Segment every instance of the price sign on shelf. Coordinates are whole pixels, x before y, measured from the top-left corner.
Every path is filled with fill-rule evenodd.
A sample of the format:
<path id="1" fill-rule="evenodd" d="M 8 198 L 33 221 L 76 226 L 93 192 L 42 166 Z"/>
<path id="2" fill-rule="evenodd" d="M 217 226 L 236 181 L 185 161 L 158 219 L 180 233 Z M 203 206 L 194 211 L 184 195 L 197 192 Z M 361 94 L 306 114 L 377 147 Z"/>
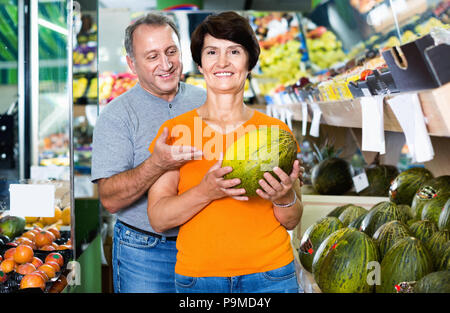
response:
<path id="1" fill-rule="evenodd" d="M 352 177 L 355 188 L 355 191 L 358 193 L 363 190 L 367 188 L 369 185 L 368 179 L 366 174 L 364 170 L 362 173 Z"/>

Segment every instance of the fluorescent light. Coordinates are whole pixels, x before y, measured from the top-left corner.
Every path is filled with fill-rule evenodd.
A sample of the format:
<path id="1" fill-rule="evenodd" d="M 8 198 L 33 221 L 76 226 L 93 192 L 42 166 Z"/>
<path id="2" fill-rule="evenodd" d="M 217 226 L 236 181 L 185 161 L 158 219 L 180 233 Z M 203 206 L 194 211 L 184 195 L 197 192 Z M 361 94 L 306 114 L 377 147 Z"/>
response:
<path id="1" fill-rule="evenodd" d="M 50 22 L 41 18 L 38 18 L 38 24 L 42 26 L 52 30 L 56 32 L 60 33 L 66 36 L 68 35 L 68 31 L 67 29 Z"/>

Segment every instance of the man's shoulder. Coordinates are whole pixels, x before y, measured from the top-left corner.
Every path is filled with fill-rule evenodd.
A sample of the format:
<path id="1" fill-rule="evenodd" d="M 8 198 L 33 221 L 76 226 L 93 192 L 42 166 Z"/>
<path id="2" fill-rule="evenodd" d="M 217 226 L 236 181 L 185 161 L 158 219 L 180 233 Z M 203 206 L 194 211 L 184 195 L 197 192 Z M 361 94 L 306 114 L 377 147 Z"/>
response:
<path id="1" fill-rule="evenodd" d="M 186 82 L 180 82 L 180 84 L 184 90 L 184 94 L 185 93 L 190 95 L 195 94 L 199 96 L 206 97 L 206 90 L 200 87 L 185 83 Z"/>

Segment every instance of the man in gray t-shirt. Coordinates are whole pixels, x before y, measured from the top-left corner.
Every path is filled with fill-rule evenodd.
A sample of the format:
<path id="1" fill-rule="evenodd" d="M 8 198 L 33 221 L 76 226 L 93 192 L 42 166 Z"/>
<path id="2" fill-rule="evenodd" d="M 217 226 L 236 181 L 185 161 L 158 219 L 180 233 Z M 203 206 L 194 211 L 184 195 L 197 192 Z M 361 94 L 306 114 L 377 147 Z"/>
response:
<path id="1" fill-rule="evenodd" d="M 152 185 L 165 171 L 179 167 L 183 164 L 201 153 L 190 147 L 183 150 L 176 156 L 165 142 L 167 134 L 158 139 L 152 155 L 148 149 L 163 122 L 197 107 L 204 103 L 207 94 L 204 90 L 179 81 L 182 70 L 180 45 L 178 31 L 171 20 L 161 15 L 151 14 L 138 20 L 126 29 L 125 46 L 127 53 L 127 61 L 130 68 L 138 77 L 139 83 L 129 90 L 109 103 L 101 113 L 94 129 L 91 180 L 98 183 L 100 200 L 105 209 L 117 216 L 113 241 L 113 279 L 115 292 L 175 292 L 174 271 L 177 250 L 175 244 L 178 229 L 172 229 L 162 233 L 156 233 L 150 225 L 147 214 L 147 192 Z"/>

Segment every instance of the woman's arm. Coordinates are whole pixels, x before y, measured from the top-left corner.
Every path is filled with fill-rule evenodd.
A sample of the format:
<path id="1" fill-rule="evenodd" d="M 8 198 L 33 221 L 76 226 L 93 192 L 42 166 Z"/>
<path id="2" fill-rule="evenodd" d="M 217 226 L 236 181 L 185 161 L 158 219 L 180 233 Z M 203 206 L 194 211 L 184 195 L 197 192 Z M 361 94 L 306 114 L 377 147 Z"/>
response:
<path id="1" fill-rule="evenodd" d="M 245 192 L 244 188 L 236 189 L 232 188 L 240 183 L 240 179 L 232 179 L 226 180 L 222 177 L 233 170 L 231 167 L 221 167 L 222 161 L 222 157 L 218 162 L 211 167 L 200 183 L 182 194 L 178 196 L 179 170 L 173 170 L 165 173 L 153 184 L 148 193 L 148 215 L 151 226 L 157 232 L 163 232 L 167 230 L 183 224 L 189 220 L 214 200 L 229 196 L 237 200 L 247 201 L 248 197 L 242 196 Z"/>

